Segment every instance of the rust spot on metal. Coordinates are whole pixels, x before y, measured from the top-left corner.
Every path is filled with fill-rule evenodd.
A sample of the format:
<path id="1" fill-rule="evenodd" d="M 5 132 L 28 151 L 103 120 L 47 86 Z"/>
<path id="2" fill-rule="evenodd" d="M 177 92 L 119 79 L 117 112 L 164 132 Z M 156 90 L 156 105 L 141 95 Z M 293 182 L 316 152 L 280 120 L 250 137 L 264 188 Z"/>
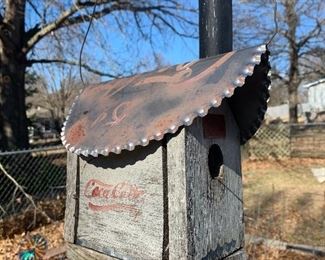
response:
<path id="1" fill-rule="evenodd" d="M 82 121 L 77 121 L 70 129 L 67 135 L 68 142 L 73 145 L 82 140 L 85 136 L 85 129 L 84 124 L 85 126 L 85 120 L 80 120 Z"/>
<path id="2" fill-rule="evenodd" d="M 174 121 L 173 120 L 172 118 L 168 118 L 167 116 L 163 118 L 158 121 L 154 124 L 154 127 L 158 129 L 161 129 L 167 126 L 167 127 L 172 125 Z"/>

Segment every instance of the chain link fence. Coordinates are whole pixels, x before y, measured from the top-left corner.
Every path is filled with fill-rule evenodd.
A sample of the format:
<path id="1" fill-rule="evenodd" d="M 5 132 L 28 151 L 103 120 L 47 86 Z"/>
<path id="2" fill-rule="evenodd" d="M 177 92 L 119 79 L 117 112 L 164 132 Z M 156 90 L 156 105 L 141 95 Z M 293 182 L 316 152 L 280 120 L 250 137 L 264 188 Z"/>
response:
<path id="1" fill-rule="evenodd" d="M 294 124 L 278 123 L 276 124 L 264 124 L 246 145 L 244 150 L 249 159 L 257 160 L 274 158 L 272 159 L 278 159 L 292 157 L 317 158 L 325 158 L 325 123 L 301 124 Z"/>
<path id="2" fill-rule="evenodd" d="M 247 143 L 246 148 L 250 159 L 264 159 L 272 157 L 273 158 L 290 157 L 290 126 L 287 124 L 266 124 L 261 127 L 253 138 Z"/>
<path id="3" fill-rule="evenodd" d="M 65 195 L 66 169 L 66 150 L 61 146 L 54 147 L 51 147 L 19 151 L 3 152 L 0 153 L 0 162 L 5 170 L 23 189 L 36 203 L 46 200 L 56 199 L 57 197 Z M 30 206 L 32 204 L 19 188 L 4 173 L 0 171 L 0 181 L 1 185 L 0 194 L 0 220 L 11 215 L 18 213 Z"/>

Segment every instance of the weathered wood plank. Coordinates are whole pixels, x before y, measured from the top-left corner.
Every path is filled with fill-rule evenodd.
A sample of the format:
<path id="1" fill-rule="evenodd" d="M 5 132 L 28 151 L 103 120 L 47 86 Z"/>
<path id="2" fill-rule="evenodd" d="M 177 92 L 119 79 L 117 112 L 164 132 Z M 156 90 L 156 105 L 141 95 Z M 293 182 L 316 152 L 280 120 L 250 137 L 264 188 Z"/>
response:
<path id="1" fill-rule="evenodd" d="M 210 113 L 225 115 L 225 135 L 212 139 L 204 138 L 201 118 L 197 118 L 192 125 L 183 129 L 169 141 L 167 147 L 168 159 L 169 217 L 169 240 L 170 259 L 217 259 L 222 258 L 243 247 L 243 214 L 239 135 L 238 129 L 228 105 L 224 102 L 220 108 L 210 111 Z M 218 144 L 223 154 L 224 163 L 219 177 L 214 179 L 209 175 L 208 158 L 209 148 L 214 144 Z"/>
<path id="2" fill-rule="evenodd" d="M 93 250 L 87 249 L 87 248 L 72 244 L 68 243 L 67 246 L 67 258 L 73 260 L 113 260 L 118 258 L 111 257 L 100 253 Z"/>
<path id="3" fill-rule="evenodd" d="M 193 124 L 189 127 L 185 137 L 186 144 L 185 149 L 187 180 L 187 198 L 189 238 L 189 255 L 195 259 L 200 259 L 204 258 L 209 259 L 209 255 L 213 255 L 217 258 L 222 258 L 243 247 L 244 238 L 242 190 L 239 136 L 239 131 L 235 121 L 227 103 L 224 101 L 220 107 L 211 111 L 212 113 L 225 115 L 226 133 L 225 137 L 213 139 L 204 139 L 201 118 L 197 118 Z M 223 156 L 223 166 L 219 177 L 212 179 L 209 173 L 208 160 L 209 149 L 212 144 L 217 144 L 221 149 Z"/>
<path id="4" fill-rule="evenodd" d="M 45 256 L 44 255 L 42 259 L 45 260 L 55 259 L 62 256 L 62 258 L 66 255 L 67 247 L 68 246 L 64 245 L 63 246 L 55 248 L 52 248 L 47 250 Z"/>
<path id="5" fill-rule="evenodd" d="M 67 154 L 67 170 L 66 193 L 66 207 L 65 211 L 64 232 L 64 238 L 66 242 L 74 243 L 75 237 L 75 214 L 77 194 L 76 193 L 77 167 L 78 156 L 74 154 L 69 152 Z"/>
<path id="6" fill-rule="evenodd" d="M 186 181 L 185 162 L 185 130 L 182 130 L 176 137 L 169 139 L 167 146 L 167 160 L 168 182 L 168 200 L 169 208 L 168 206 L 169 222 L 169 259 L 185 259 L 188 253 L 187 215 Z"/>
<path id="7" fill-rule="evenodd" d="M 161 144 L 156 141 L 145 147 L 138 147 L 134 152 L 124 152 L 120 155 L 111 155 L 107 157 L 94 158 L 87 161 L 80 159 L 80 196 L 79 215 L 76 244 L 84 246 L 114 257 L 138 259 L 158 259 L 162 257 L 164 217 L 163 198 L 163 169 L 162 164 L 163 160 Z"/>

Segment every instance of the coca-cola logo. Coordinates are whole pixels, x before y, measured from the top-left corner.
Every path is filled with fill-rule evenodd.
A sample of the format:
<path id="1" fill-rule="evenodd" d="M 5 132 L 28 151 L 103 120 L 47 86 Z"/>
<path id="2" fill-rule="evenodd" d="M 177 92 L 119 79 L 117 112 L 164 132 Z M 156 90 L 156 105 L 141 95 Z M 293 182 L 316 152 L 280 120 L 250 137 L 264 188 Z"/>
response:
<path id="1" fill-rule="evenodd" d="M 91 179 L 85 184 L 84 195 L 88 202 L 88 208 L 93 211 L 98 212 L 104 211 L 127 212 L 131 214 L 135 217 L 139 216 L 141 213 L 140 207 L 143 202 L 144 191 L 136 185 L 130 183 L 126 181 L 115 184 L 107 184 L 99 180 L 95 179 Z"/>

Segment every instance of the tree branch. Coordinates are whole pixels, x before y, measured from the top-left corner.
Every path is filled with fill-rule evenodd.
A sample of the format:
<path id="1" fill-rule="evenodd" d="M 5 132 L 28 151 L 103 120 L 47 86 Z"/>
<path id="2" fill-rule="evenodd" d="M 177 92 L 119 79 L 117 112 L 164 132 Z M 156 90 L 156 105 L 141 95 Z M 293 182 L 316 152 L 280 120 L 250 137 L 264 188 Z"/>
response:
<path id="1" fill-rule="evenodd" d="M 285 83 L 283 84 L 288 84 L 288 80 L 286 79 L 282 76 L 276 71 L 272 70 L 272 72 L 271 77 L 275 79 L 277 79 L 283 82 Z"/>
<path id="2" fill-rule="evenodd" d="M 198 38 L 193 35 L 188 35 L 184 33 L 180 32 L 171 24 L 164 18 L 163 17 L 156 14 L 153 14 L 154 18 L 156 18 L 165 24 L 171 31 L 177 35 L 182 36 L 180 37 L 194 38 Z"/>
<path id="3" fill-rule="evenodd" d="M 7 178 L 14 183 L 14 184 L 23 194 L 26 198 L 30 201 L 34 208 L 33 225 L 34 227 L 36 223 L 36 213 L 37 207 L 31 195 L 27 194 L 22 187 L 5 169 L 1 163 L 0 164 L 0 169 Z"/>
<path id="4" fill-rule="evenodd" d="M 27 0 L 27 2 L 31 7 L 33 10 L 41 20 L 43 23 L 44 19 L 44 18 L 40 13 L 35 5 L 32 1 L 33 0 Z"/>
<path id="5" fill-rule="evenodd" d="M 23 53 L 27 54 L 30 49 L 44 37 L 49 34 L 53 31 L 58 29 L 66 20 L 80 10 L 78 3 L 74 5 L 69 9 L 65 11 L 59 16 L 57 20 L 46 25 L 35 33 L 31 35 L 29 39 L 26 39 L 25 45 L 23 49 Z"/>
<path id="6" fill-rule="evenodd" d="M 301 49 L 309 40 L 318 36 L 319 34 L 320 36 L 321 28 L 321 24 L 317 21 L 316 20 L 316 24 L 315 28 L 312 29 L 314 30 L 312 30 L 304 37 L 297 43 L 298 49 Z"/>
<path id="7" fill-rule="evenodd" d="M 40 63 L 45 64 L 56 63 L 60 63 L 75 66 L 79 66 L 79 62 L 78 61 L 74 61 L 62 59 L 31 59 L 27 61 L 27 66 L 32 66 L 33 64 Z M 100 71 L 91 67 L 91 66 L 82 63 L 81 66 L 83 68 L 90 72 L 100 76 L 103 76 L 113 78 L 118 78 L 122 76 L 118 74 L 116 75 L 109 73 Z"/>
<path id="8" fill-rule="evenodd" d="M 105 7 L 91 15 L 82 14 L 75 16 L 79 11 L 94 5 L 95 3 L 90 1 L 84 2 L 78 2 L 73 6 L 69 9 L 63 12 L 57 20 L 46 25 L 37 32 L 33 34 L 26 40 L 24 50 L 23 48 L 23 53 L 27 53 L 43 38 L 52 32 L 64 27 L 67 27 L 79 24 L 85 22 L 90 21 L 91 17 L 98 19 L 103 17 L 113 12 L 118 11 L 129 11 L 135 13 L 144 13 L 148 15 L 152 15 L 160 20 L 169 28 L 178 35 L 188 37 L 194 37 L 180 32 L 173 26 L 164 18 L 160 15 L 153 12 L 155 11 L 172 16 L 176 17 L 176 19 L 181 20 L 190 24 L 190 23 L 187 19 L 179 17 L 172 12 L 177 7 L 174 5 L 161 5 L 163 4 L 148 6 L 149 5 L 139 6 L 135 5 L 128 1 L 117 1 L 113 2 L 106 0 L 108 1 L 101 2 L 101 5 L 109 3 L 111 4 L 109 6 Z M 189 12 L 193 12 L 193 9 L 183 9 Z"/>

